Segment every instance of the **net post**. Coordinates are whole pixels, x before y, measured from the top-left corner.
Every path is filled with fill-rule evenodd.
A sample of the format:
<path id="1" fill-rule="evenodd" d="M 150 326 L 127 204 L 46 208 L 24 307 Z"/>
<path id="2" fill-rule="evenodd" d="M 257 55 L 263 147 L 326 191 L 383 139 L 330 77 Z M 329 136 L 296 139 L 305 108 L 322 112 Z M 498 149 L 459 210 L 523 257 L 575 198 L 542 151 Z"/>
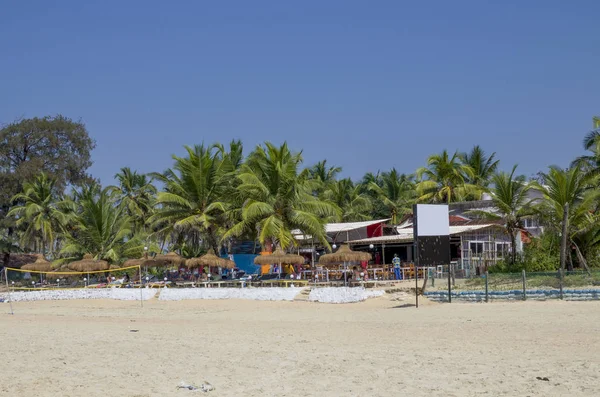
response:
<path id="1" fill-rule="evenodd" d="M 141 266 L 138 266 L 140 281 L 140 302 L 142 309 L 143 307 L 143 296 L 142 279 L 142 273 Z"/>
<path id="2" fill-rule="evenodd" d="M 486 269 L 485 276 L 485 302 L 488 303 L 489 301 L 489 283 L 488 278 L 489 274 L 487 270 Z"/>
<path id="3" fill-rule="evenodd" d="M 524 268 L 522 271 L 522 287 L 523 295 L 522 299 L 525 300 L 526 300 L 526 273 Z"/>
<path id="4" fill-rule="evenodd" d="M 6 289 L 7 287 L 9 301 L 11 313 L 9 314 L 14 315 L 14 313 L 12 303 L 12 297 L 11 292 L 9 288 L 8 279 L 8 270 L 5 266 L 4 271 L 5 271 L 5 275 Z"/>

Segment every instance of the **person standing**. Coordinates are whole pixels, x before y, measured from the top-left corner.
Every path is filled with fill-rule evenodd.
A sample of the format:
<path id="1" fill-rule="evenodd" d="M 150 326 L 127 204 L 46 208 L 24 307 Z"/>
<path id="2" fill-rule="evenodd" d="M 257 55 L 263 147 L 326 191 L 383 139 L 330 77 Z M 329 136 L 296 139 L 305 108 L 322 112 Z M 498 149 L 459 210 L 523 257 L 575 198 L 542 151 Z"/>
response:
<path id="1" fill-rule="evenodd" d="M 394 268 L 395 278 L 397 280 L 402 280 L 401 270 L 400 265 L 400 259 L 397 254 L 394 254 L 394 259 L 393 257 L 392 263 Z"/>

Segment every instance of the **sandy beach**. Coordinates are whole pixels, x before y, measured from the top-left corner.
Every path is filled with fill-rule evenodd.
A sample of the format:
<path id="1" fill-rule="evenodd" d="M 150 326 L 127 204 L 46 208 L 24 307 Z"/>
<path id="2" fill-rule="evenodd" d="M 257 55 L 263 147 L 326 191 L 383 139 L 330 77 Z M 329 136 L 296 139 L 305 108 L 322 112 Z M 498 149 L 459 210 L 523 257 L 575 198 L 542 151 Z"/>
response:
<path id="1" fill-rule="evenodd" d="M 206 380 L 216 388 L 209 396 L 543 396 L 600 396 L 600 302 L 533 302 L 478 304 L 437 304 L 425 302 L 418 310 L 411 306 L 412 300 L 399 301 L 387 296 L 356 304 L 336 305 L 302 302 L 202 301 L 161 302 L 154 299 L 139 307 L 139 302 L 96 300 L 15 303 L 15 316 L 8 315 L 9 304 L 1 304 L 0 338 L 3 348 L 3 363 L 0 367 L 0 396 L 181 396 L 202 394 L 175 388 L 182 381 L 199 385 Z"/>

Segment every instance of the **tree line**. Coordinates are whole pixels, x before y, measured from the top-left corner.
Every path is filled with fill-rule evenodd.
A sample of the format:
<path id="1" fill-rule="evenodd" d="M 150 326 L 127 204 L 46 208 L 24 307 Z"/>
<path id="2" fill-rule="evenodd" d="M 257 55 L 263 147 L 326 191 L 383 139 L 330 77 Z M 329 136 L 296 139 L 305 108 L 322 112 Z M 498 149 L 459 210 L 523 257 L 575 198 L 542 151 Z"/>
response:
<path id="1" fill-rule="evenodd" d="M 286 249 L 296 244 L 291 231 L 297 229 L 328 248 L 324 226 L 328 222 L 345 222 L 387 218 L 395 225 L 410 214 L 414 203 L 447 203 L 478 200 L 488 193 L 496 211 L 472 213 L 476 217 L 494 219 L 502 223 L 513 244 L 526 218 L 536 218 L 546 227 L 543 237 L 530 245 L 538 251 L 557 252 L 558 237 L 566 225 L 570 264 L 595 265 L 600 242 L 600 224 L 598 220 L 600 164 L 600 133 L 596 129 L 586 135 L 583 144 L 584 154 L 573 161 L 567 169 L 551 166 L 533 181 L 518 174 L 516 165 L 508 172 L 500 171 L 496 153 L 486 153 L 479 145 L 464 153 L 444 151 L 431 155 L 423 166 L 410 173 L 402 173 L 395 169 L 374 173 L 368 172 L 358 181 L 340 177 L 341 168 L 322 161 L 309 167 L 304 164 L 302 154 L 289 148 L 287 144 L 277 145 L 267 142 L 257 146 L 245 156 L 241 140 L 222 144 L 185 146 L 183 155 L 172 155 L 173 165 L 165 171 L 145 174 L 123 167 L 115 177 L 116 185 L 104 186 L 87 173 L 95 144 L 83 123 L 60 116 L 19 120 L 0 129 L 0 248 L 6 260 L 11 252 L 23 251 L 43 253 L 59 262 L 75 260 L 86 254 L 115 263 L 141 256 L 145 246 L 153 253 L 169 247 L 191 258 L 209 249 L 229 248 L 235 239 L 258 241 L 265 251 L 278 247 Z M 529 190 L 540 191 L 542 199 L 532 201 Z M 519 261 L 514 250 L 510 260 L 513 265 Z"/>

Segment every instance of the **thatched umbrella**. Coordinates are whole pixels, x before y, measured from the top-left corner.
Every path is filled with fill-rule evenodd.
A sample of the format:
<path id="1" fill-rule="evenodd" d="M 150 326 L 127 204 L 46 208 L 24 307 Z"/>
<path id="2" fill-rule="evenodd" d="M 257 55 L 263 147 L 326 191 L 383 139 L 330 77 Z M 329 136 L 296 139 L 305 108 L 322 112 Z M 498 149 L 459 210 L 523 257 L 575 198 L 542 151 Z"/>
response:
<path id="1" fill-rule="evenodd" d="M 21 268 L 21 270 L 39 272 L 49 272 L 53 270 L 52 263 L 47 261 L 42 254 L 37 254 L 37 258 L 35 262 L 24 265 Z M 40 273 L 40 281 L 42 281 L 42 273 Z"/>
<path id="2" fill-rule="evenodd" d="M 352 251 L 348 245 L 341 245 L 339 249 L 334 253 L 322 255 L 319 259 L 320 264 L 344 264 L 344 276 L 345 286 L 347 283 L 347 262 L 353 262 L 368 261 L 372 256 L 366 252 Z"/>
<path id="3" fill-rule="evenodd" d="M 106 261 L 100 260 L 95 260 L 90 254 L 86 254 L 82 260 L 78 261 L 72 262 L 67 265 L 69 269 L 78 272 L 87 272 L 104 271 L 109 269 L 110 265 Z"/>
<path id="4" fill-rule="evenodd" d="M 167 261 L 157 260 L 154 258 L 141 258 L 139 259 L 132 259 L 128 260 L 123 263 L 123 267 L 128 267 L 139 266 L 147 268 L 148 267 L 159 267 L 164 266 L 169 264 Z"/>
<path id="5" fill-rule="evenodd" d="M 49 272 L 53 270 L 54 270 L 51 262 L 47 261 L 43 256 L 44 255 L 39 254 L 36 259 L 35 262 L 24 265 L 21 268 L 21 270 L 26 270 L 40 272 Z"/>
<path id="6" fill-rule="evenodd" d="M 169 265 L 178 266 L 185 264 L 186 260 L 186 259 L 174 252 L 169 252 L 168 254 L 164 255 L 158 255 L 153 259 L 160 262 L 163 262 Z"/>
<path id="7" fill-rule="evenodd" d="M 200 257 L 188 259 L 186 262 L 187 267 L 191 268 L 204 266 L 224 268 L 227 269 L 231 269 L 235 268 L 236 264 L 232 261 L 228 259 L 222 258 L 215 255 L 214 251 L 211 248 L 206 254 Z"/>
<path id="8" fill-rule="evenodd" d="M 276 249 L 272 254 L 268 255 L 263 255 L 259 256 L 254 259 L 254 263 L 258 265 L 270 265 L 279 264 L 279 273 L 281 273 L 281 264 L 294 264 L 298 265 L 303 264 L 305 260 L 302 256 L 294 254 L 287 254 L 280 249 Z"/>

